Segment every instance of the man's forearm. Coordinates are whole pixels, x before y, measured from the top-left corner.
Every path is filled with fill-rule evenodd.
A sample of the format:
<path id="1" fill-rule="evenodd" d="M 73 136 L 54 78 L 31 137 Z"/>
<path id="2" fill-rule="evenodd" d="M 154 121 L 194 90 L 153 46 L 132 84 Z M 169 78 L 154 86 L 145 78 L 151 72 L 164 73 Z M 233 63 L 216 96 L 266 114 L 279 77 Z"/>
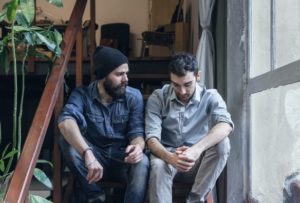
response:
<path id="1" fill-rule="evenodd" d="M 217 144 L 230 134 L 232 130 L 232 128 L 228 123 L 222 122 L 217 124 L 207 133 L 207 135 L 206 136 L 193 146 L 191 147 L 194 148 L 201 153 L 208 149 L 209 148 Z"/>
<path id="2" fill-rule="evenodd" d="M 142 151 L 145 147 L 145 143 L 144 138 L 141 137 L 137 137 L 133 139 L 130 143 L 132 145 L 137 145 L 137 144 L 141 147 Z"/>
<path id="3" fill-rule="evenodd" d="M 151 152 L 152 153 L 163 160 L 169 163 L 171 162 L 170 158 L 172 153 L 166 150 L 166 148 L 155 138 L 151 138 L 147 141 L 147 145 Z"/>
<path id="4" fill-rule="evenodd" d="M 61 133 L 69 144 L 72 146 L 82 155 L 83 151 L 89 147 L 83 137 L 76 122 L 72 119 L 67 119 L 58 124 L 58 128 L 59 127 Z"/>

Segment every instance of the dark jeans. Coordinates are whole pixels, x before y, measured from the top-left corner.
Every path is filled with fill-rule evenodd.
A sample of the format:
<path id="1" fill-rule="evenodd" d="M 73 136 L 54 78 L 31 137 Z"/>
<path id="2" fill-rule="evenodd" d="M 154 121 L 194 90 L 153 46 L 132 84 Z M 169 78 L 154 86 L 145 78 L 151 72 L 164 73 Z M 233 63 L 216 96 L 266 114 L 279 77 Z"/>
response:
<path id="1" fill-rule="evenodd" d="M 97 159 L 102 166 L 104 170 L 103 176 L 102 180 L 120 180 L 126 182 L 127 184 L 124 200 L 125 203 L 140 203 L 144 202 L 147 190 L 148 179 L 149 169 L 149 161 L 147 156 L 145 154 L 143 160 L 136 164 L 130 164 L 124 163 L 125 152 L 125 148 L 117 146 L 111 146 L 104 148 L 100 148 L 93 145 L 89 143 L 89 144 L 93 149 L 94 154 Z M 88 199 L 90 199 L 103 194 L 103 191 L 98 187 L 96 183 L 89 184 L 86 179 L 87 170 L 81 157 L 79 153 L 71 146 L 67 143 L 62 136 L 59 143 L 64 159 L 67 165 L 70 169 L 76 176 L 80 183 L 82 191 L 84 192 Z"/>

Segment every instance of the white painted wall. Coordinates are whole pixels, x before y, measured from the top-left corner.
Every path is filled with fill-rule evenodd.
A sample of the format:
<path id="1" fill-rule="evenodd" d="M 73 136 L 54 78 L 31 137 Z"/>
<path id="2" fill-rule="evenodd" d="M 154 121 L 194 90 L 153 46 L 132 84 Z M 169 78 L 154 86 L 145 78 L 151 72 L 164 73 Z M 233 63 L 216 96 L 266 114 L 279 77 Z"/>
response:
<path id="1" fill-rule="evenodd" d="M 149 11 L 148 4 L 148 0 L 96 0 L 96 21 L 99 26 L 108 23 L 128 23 L 130 26 L 131 37 L 130 42 L 131 52 L 131 56 L 139 56 L 141 47 L 141 33 L 148 29 L 148 15 Z M 44 15 L 50 16 L 52 18 L 67 20 L 69 19 L 71 12 L 76 0 L 63 0 L 64 6 L 63 8 L 57 8 L 48 3 L 44 0 L 36 0 L 37 6 L 42 8 Z M 90 18 L 90 14 L 89 7 L 90 1 L 88 1 L 86 10 L 84 14 L 83 20 L 86 20 Z M 97 43 L 99 43 L 100 35 L 99 27 L 96 36 Z M 1 8 L 7 0 L 1 0 L 0 5 Z"/>

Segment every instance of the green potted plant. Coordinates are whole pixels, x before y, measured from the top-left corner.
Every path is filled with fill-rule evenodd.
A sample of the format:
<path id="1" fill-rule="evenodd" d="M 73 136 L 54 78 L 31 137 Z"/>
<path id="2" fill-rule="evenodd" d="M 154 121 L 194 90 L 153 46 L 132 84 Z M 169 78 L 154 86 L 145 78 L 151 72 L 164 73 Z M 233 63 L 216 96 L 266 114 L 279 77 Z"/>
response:
<path id="1" fill-rule="evenodd" d="M 13 170 L 12 165 L 13 161 L 18 159 L 22 148 L 21 137 L 23 105 L 25 86 L 25 68 L 28 57 L 41 58 L 51 60 L 53 60 L 61 54 L 60 44 L 62 40 L 62 35 L 50 25 L 47 27 L 39 27 L 34 25 L 35 11 L 35 0 L 10 0 L 4 4 L 2 11 L 0 11 L 0 22 L 6 22 L 9 31 L 0 41 L 0 67 L 5 68 L 5 72 L 12 71 L 14 84 L 13 113 L 13 121 L 12 138 L 12 142 L 6 145 L 5 149 L 0 149 L 0 202 L 3 200 L 9 178 Z M 52 188 L 51 182 L 42 170 L 36 168 L 34 171 L 34 175 L 37 179 L 48 187 Z M 28 202 L 49 202 L 49 201 L 38 196 L 33 195 L 29 195 Z M 61 8 L 62 4 L 62 0 L 46 0 L 50 3 Z M 43 49 L 51 52 L 53 56 L 49 58 L 49 55 L 37 48 L 39 47 L 43 47 Z M 21 72 L 22 77 L 21 81 L 17 80 L 18 72 Z M 18 82 L 21 82 L 21 90 L 22 91 L 18 91 Z M 1 126 L 0 122 L 0 145 L 2 139 Z M 18 68 L 18 61 L 21 61 L 21 66 Z M 45 161 L 39 161 L 45 163 L 52 163 Z"/>

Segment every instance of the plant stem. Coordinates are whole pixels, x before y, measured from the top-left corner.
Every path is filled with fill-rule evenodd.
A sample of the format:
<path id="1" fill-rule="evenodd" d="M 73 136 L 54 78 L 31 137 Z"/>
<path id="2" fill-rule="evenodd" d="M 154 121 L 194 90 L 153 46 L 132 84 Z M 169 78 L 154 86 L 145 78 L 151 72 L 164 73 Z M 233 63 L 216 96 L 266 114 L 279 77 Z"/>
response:
<path id="1" fill-rule="evenodd" d="M 12 25 L 12 31 L 11 29 L 12 35 L 11 41 L 12 43 L 13 61 L 13 67 L 14 85 L 14 94 L 13 113 L 13 149 L 15 149 L 17 145 L 17 111 L 18 91 L 17 72 L 17 64 L 16 59 L 17 61 L 16 54 L 15 44 L 14 29 L 14 24 L 15 22 L 13 20 Z M 14 157 L 12 156 L 9 160 L 7 166 L 6 166 L 4 174 L 7 174 L 9 171 Z"/>
<path id="2" fill-rule="evenodd" d="M 19 149 L 17 155 L 18 159 L 20 156 L 20 151 L 22 143 L 22 124 L 23 106 L 24 101 L 25 85 L 25 64 L 28 54 L 29 46 L 26 46 L 26 50 L 22 61 L 21 74 L 22 72 L 22 79 L 21 94 L 19 106 L 18 124 L 18 144 L 17 149 Z"/>

